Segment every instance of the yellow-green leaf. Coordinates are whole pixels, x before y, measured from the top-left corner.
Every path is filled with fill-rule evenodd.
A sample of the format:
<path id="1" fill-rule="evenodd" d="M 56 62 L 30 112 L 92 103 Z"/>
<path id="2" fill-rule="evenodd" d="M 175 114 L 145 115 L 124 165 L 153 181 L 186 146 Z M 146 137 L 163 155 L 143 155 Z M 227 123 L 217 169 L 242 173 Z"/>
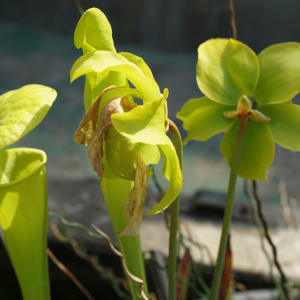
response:
<path id="1" fill-rule="evenodd" d="M 43 151 L 25 148 L 16 148 L 0 152 L 0 222 L 3 232 L 8 252 L 19 282 L 24 300 L 50 300 L 48 270 L 48 263 L 46 249 L 47 197 L 47 186 L 45 169 L 46 155 Z"/>
<path id="2" fill-rule="evenodd" d="M 84 95 L 84 100 L 85 110 L 87 111 L 91 105 L 100 95 L 105 88 L 112 86 L 125 86 L 127 81 L 125 75 L 118 72 L 110 71 L 104 71 L 106 72 L 96 73 L 94 72 L 86 74 L 86 79 Z"/>
<path id="3" fill-rule="evenodd" d="M 120 52 L 119 54 L 123 56 L 130 62 L 135 64 L 143 71 L 144 75 L 154 80 L 154 78 L 151 70 L 142 58 L 133 54 L 125 52 Z"/>
<path id="4" fill-rule="evenodd" d="M 17 90 L 8 92 L 0 96 L 0 150 L 3 149 L 17 141 L 40 123 L 48 112 L 57 95 L 56 91 L 54 89 L 40 85 L 27 85 Z"/>
<path id="5" fill-rule="evenodd" d="M 99 9 L 95 8 L 91 8 L 86 11 L 81 17 L 77 25 L 74 36 L 74 43 L 77 48 L 83 48 L 85 53 L 97 50 L 102 50 L 116 52 L 113 41 L 112 36 L 112 30 L 110 24 L 105 16 Z"/>
<path id="6" fill-rule="evenodd" d="M 131 81 L 134 86 L 144 94 L 145 98 L 145 102 L 149 102 L 157 99 L 161 97 L 158 85 L 154 80 L 144 75 L 143 71 L 136 65 L 128 61 L 126 58 L 119 54 L 106 51 L 94 51 L 96 52 L 91 52 L 84 55 L 77 60 L 73 66 L 71 72 L 71 82 L 80 76 L 94 72 L 98 73 L 110 71 L 114 71 L 122 73 Z"/>

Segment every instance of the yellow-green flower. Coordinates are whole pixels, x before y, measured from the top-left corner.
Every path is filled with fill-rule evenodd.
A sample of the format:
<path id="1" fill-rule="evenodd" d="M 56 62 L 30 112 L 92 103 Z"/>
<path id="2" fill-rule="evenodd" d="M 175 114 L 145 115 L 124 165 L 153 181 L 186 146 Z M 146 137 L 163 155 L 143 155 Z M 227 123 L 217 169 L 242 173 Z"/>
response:
<path id="1" fill-rule="evenodd" d="M 74 136 L 74 142 L 89 146 L 89 156 L 100 181 L 104 177 L 113 179 L 117 177 L 136 182 L 130 194 L 129 202 L 125 208 L 129 219 L 128 225 L 121 235 L 137 236 L 139 231 L 147 187 L 147 181 L 145 176 L 151 175 L 151 170 L 147 170 L 146 165 L 157 164 L 164 153 L 163 175 L 169 180 L 169 187 L 164 197 L 158 205 L 147 214 L 157 213 L 164 209 L 173 202 L 180 192 L 182 184 L 182 177 L 179 163 L 174 146 L 166 134 L 166 129 L 168 125 L 165 106 L 168 93 L 167 88 L 162 94 L 148 66 L 141 58 L 129 53 L 116 53 L 111 35 L 111 28 L 104 14 L 99 10 L 94 8 L 87 11 L 82 17 L 77 26 L 75 33 L 75 46 L 83 48 L 84 55 L 76 61 L 71 71 L 71 82 L 82 75 L 86 75 L 86 81 L 84 101 L 87 112 Z M 134 101 L 134 97 L 143 100 L 143 105 L 137 105 Z M 128 80 L 136 87 L 129 88 Z"/>
<path id="2" fill-rule="evenodd" d="M 250 105 L 248 109 L 249 118 L 244 137 L 238 175 L 246 179 L 253 180 L 266 179 L 265 172 L 274 159 L 274 141 L 283 147 L 295 151 L 300 151 L 300 107 L 291 103 L 292 98 L 300 92 L 300 44 L 295 42 L 272 45 L 261 52 L 258 56 L 246 45 L 233 39 L 212 39 L 200 45 L 198 49 L 197 82 L 200 89 L 206 96 L 198 99 L 190 99 L 176 116 L 183 121 L 183 128 L 189 132 L 184 144 L 191 140 L 205 141 L 217 133 L 227 132 L 221 142 L 221 151 L 228 165 L 231 166 L 234 146 L 238 127 L 240 112 L 238 105 L 244 98 Z"/>

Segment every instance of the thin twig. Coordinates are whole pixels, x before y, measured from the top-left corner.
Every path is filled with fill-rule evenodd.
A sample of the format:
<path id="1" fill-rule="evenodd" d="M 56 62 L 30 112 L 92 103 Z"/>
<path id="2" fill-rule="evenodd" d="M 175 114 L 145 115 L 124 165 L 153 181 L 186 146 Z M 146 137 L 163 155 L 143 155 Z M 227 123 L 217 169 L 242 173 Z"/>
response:
<path id="1" fill-rule="evenodd" d="M 284 181 L 281 181 L 279 184 L 279 190 L 281 205 L 283 209 L 283 215 L 284 219 L 289 231 L 291 232 L 295 230 L 292 218 L 291 217 L 291 209 L 288 202 L 288 195 L 286 191 L 286 185 Z"/>
<path id="2" fill-rule="evenodd" d="M 92 227 L 102 236 L 108 241 L 109 245 L 113 252 L 121 258 L 121 261 L 124 272 L 128 278 L 137 283 L 138 285 L 140 296 L 141 296 L 143 300 L 149 300 L 146 296 L 143 289 L 144 281 L 130 273 L 126 266 L 125 259 L 122 253 L 116 249 L 112 243 L 110 238 L 107 235 L 94 225 L 92 223 Z"/>
<path id="3" fill-rule="evenodd" d="M 233 0 L 229 0 L 229 5 L 231 16 L 231 24 L 233 35 L 233 39 L 237 40 L 237 30 L 235 20 L 235 12 L 233 4 Z"/>
<path id="4" fill-rule="evenodd" d="M 80 0 L 76 0 L 76 6 L 78 11 L 82 16 L 85 12 L 85 11 L 82 6 L 81 3 L 81 1 Z"/>
<path id="5" fill-rule="evenodd" d="M 180 221 L 180 226 L 185 228 L 187 232 L 188 237 L 183 237 L 193 244 L 199 248 L 203 248 L 207 253 L 207 255 L 209 259 L 211 265 L 214 266 L 215 266 L 215 262 L 212 254 L 210 250 L 207 246 L 196 241 L 194 239 L 190 229 L 186 223 L 181 220 Z"/>
<path id="6" fill-rule="evenodd" d="M 78 244 L 74 239 L 68 238 L 60 234 L 59 230 L 56 225 L 56 224 L 53 223 L 48 221 L 47 225 L 52 229 L 52 231 L 57 239 L 64 243 L 67 243 L 71 245 L 74 251 L 78 257 L 87 261 L 93 266 L 96 271 L 100 273 L 101 277 L 106 280 L 110 280 L 113 287 L 115 291 L 118 295 L 119 296 L 124 299 L 128 299 L 127 295 L 122 291 L 120 289 L 118 285 L 118 284 L 122 284 L 128 291 L 129 289 L 126 279 L 117 277 L 114 273 L 112 269 L 109 267 L 104 267 L 99 263 L 98 256 L 96 255 L 88 254 L 83 252 L 80 248 Z M 106 276 L 102 276 L 104 275 L 104 272 Z"/>
<path id="7" fill-rule="evenodd" d="M 282 288 L 280 284 L 276 278 L 274 277 L 273 270 L 274 265 L 273 261 L 265 247 L 265 233 L 261 223 L 258 218 L 257 206 L 256 202 L 253 197 L 249 194 L 247 183 L 248 181 L 244 179 L 243 191 L 245 196 L 248 200 L 251 206 L 251 210 L 252 218 L 253 222 L 257 229 L 259 233 L 260 238 L 260 242 L 261 248 L 266 257 L 269 264 L 269 271 L 270 277 L 274 283 L 274 284 L 282 293 Z"/>
<path id="8" fill-rule="evenodd" d="M 87 235 L 93 238 L 97 239 L 104 240 L 105 238 L 96 234 L 93 233 L 86 228 L 83 224 L 76 222 L 70 222 L 64 219 L 61 215 L 56 212 L 50 212 L 49 211 L 48 216 L 56 216 L 60 221 L 61 222 L 65 225 L 69 227 L 74 227 L 82 229 Z M 113 243 L 114 247 L 118 249 L 118 245 L 115 243 Z"/>
<path id="9" fill-rule="evenodd" d="M 84 295 L 90 300 L 95 300 L 95 299 L 88 291 L 78 280 L 73 274 L 73 273 L 64 266 L 54 255 L 48 247 L 47 250 L 48 255 L 52 260 L 66 275 L 70 277 L 70 278 L 77 286 Z"/>
<path id="10" fill-rule="evenodd" d="M 296 223 L 297 227 L 296 225 L 298 236 L 300 233 L 300 214 L 299 207 L 296 200 L 294 199 L 296 198 L 291 197 L 289 201 L 292 208 L 294 219 Z"/>
<path id="11" fill-rule="evenodd" d="M 260 300 L 260 299 L 256 297 L 251 295 L 252 294 L 249 294 L 248 290 L 245 285 L 242 284 L 235 281 L 234 282 L 234 287 L 237 289 L 241 290 L 243 293 L 246 299 L 249 298 L 247 299 L 256 300 Z"/>
<path id="12" fill-rule="evenodd" d="M 286 298 L 291 299 L 288 292 L 287 287 L 287 280 L 285 275 L 278 261 L 277 256 L 277 250 L 269 234 L 268 230 L 268 226 L 265 218 L 262 212 L 262 208 L 260 199 L 258 195 L 257 189 L 257 185 L 255 180 L 252 181 L 253 193 L 254 197 L 257 203 L 258 211 L 259 216 L 261 221 L 262 222 L 266 238 L 270 245 L 272 249 L 275 264 L 280 274 L 282 287 Z"/>

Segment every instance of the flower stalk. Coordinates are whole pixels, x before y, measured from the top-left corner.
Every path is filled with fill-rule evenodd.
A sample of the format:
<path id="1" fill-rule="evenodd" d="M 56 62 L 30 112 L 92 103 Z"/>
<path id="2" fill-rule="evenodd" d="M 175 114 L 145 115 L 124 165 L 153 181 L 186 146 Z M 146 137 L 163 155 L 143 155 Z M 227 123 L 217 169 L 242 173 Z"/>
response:
<path id="1" fill-rule="evenodd" d="M 177 272 L 176 268 L 177 256 L 177 237 L 178 231 L 179 213 L 180 197 L 180 193 L 171 206 L 170 234 L 169 239 L 169 253 L 168 264 L 169 294 L 169 300 L 176 300 L 176 276 Z M 172 135 L 176 152 L 179 160 L 181 171 L 182 169 L 183 154 L 182 147 L 182 141 L 179 130 L 175 124 L 169 119 L 169 130 Z"/>
<path id="2" fill-rule="evenodd" d="M 223 221 L 222 231 L 217 261 L 213 277 L 210 300 L 216 300 L 218 299 L 220 284 L 223 268 L 226 249 L 233 208 L 236 184 L 242 147 L 244 135 L 246 127 L 248 120 L 248 115 L 240 116 L 239 120 L 239 124 L 234 150 L 233 158 L 231 164 L 230 178 L 229 183 L 226 204 L 224 216 Z"/>
<path id="3" fill-rule="evenodd" d="M 118 232 L 124 229 L 128 222 L 127 214 L 122 206 L 128 202 L 128 196 L 133 185 L 133 182 L 119 178 L 112 180 L 103 178 L 101 182 L 102 189 L 109 214 L 114 231 L 114 232 Z M 148 295 L 148 291 L 146 278 L 141 248 L 140 237 L 123 237 L 116 234 L 116 238 L 121 251 L 124 256 L 126 265 L 129 271 L 144 282 L 144 291 L 146 295 Z M 132 299 L 139 300 L 139 296 L 134 292 L 137 285 L 134 281 L 128 279 L 128 283 L 130 288 Z M 118 202 L 118 206 L 114 204 Z"/>

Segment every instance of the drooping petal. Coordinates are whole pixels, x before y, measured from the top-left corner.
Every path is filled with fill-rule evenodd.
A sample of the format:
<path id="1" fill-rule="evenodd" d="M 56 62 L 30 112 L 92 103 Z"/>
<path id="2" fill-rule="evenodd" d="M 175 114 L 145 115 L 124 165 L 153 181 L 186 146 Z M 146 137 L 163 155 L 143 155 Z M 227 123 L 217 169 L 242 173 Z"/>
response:
<path id="1" fill-rule="evenodd" d="M 91 8 L 86 11 L 81 17 L 77 25 L 74 36 L 74 41 L 75 45 L 78 49 L 82 47 L 85 53 L 92 51 L 98 50 L 102 50 L 116 52 L 113 41 L 112 36 L 112 30 L 110 24 L 105 16 L 99 9 L 95 8 Z"/>
<path id="2" fill-rule="evenodd" d="M 233 107 L 216 103 L 212 101 L 206 97 L 195 99 L 191 99 L 183 106 L 182 110 L 178 112 L 176 116 L 183 121 L 183 128 L 188 131 L 188 136 L 184 139 L 183 144 L 185 144 L 190 140 L 194 140 L 205 141 L 217 133 L 224 131 L 230 127 L 233 121 L 234 120 L 229 119 L 224 116 L 224 112 L 231 111 Z"/>
<path id="3" fill-rule="evenodd" d="M 293 151 L 300 151 L 300 106 L 292 104 L 276 104 L 272 105 L 266 105 L 259 108 L 260 111 L 265 115 L 271 118 L 271 119 L 268 125 L 272 132 L 275 142 L 285 148 L 289 149 Z"/>
<path id="4" fill-rule="evenodd" d="M 259 123 L 249 118 L 245 132 L 243 141 L 238 173 L 239 176 L 245 179 L 252 180 L 258 180 L 265 179 L 266 181 L 265 173 L 267 169 L 273 161 L 274 157 L 275 146 L 272 134 L 267 124 Z M 237 119 L 224 137 L 221 142 L 221 151 L 228 165 L 231 166 L 238 128 L 239 120 Z"/>
<path id="5" fill-rule="evenodd" d="M 242 95 L 251 96 L 255 89 L 259 75 L 259 66 L 257 58 L 254 52 L 246 45 L 238 41 L 230 39 L 212 39 L 199 46 L 198 51 L 197 76 L 197 82 L 200 89 L 207 97 L 216 102 L 227 105 L 236 105 L 239 99 Z"/>
<path id="6" fill-rule="evenodd" d="M 291 99 L 300 92 L 300 43 L 282 43 L 280 44 L 272 45 L 261 52 L 258 57 L 260 68 L 260 74 L 259 79 L 254 96 L 260 104 L 283 103 Z"/>
<path id="7" fill-rule="evenodd" d="M 158 213 L 163 210 L 171 204 L 176 198 L 179 194 L 181 190 L 182 186 L 182 173 L 180 167 L 178 158 L 176 152 L 172 143 L 167 136 L 168 144 L 160 145 L 159 146 L 164 153 L 164 159 L 163 174 L 169 181 L 169 185 L 166 193 L 162 200 L 151 210 L 146 215 L 154 214 Z"/>
<path id="8" fill-rule="evenodd" d="M 119 52 L 119 54 L 123 56 L 130 62 L 135 64 L 136 65 L 143 71 L 144 75 L 154 80 L 154 78 L 151 70 L 142 58 L 133 54 L 125 52 Z"/>
<path id="9" fill-rule="evenodd" d="M 8 92 L 0 96 L 0 150 L 3 149 L 17 141 L 40 123 L 47 113 L 56 98 L 57 94 L 55 90 L 49 87 L 34 84 L 24 86 L 20 89 Z"/>
<path id="10" fill-rule="evenodd" d="M 164 108 L 166 95 L 166 92 L 163 97 L 151 102 L 137 107 L 133 109 L 129 112 L 124 114 L 116 114 L 112 116 L 112 122 L 115 128 L 118 132 L 134 142 L 142 142 L 142 143 L 155 145 L 168 143 L 165 132 Z"/>
<path id="11" fill-rule="evenodd" d="M 124 231 L 116 233 L 120 236 L 130 236 L 137 237 L 140 231 L 143 214 L 145 201 L 146 197 L 147 189 L 148 174 L 146 166 L 139 154 L 137 154 L 135 161 L 136 165 L 135 178 L 134 186 L 129 195 L 129 202 L 124 205 L 124 210 L 125 209 L 129 220 L 127 225 Z"/>
<path id="12" fill-rule="evenodd" d="M 136 65 L 130 62 L 123 56 L 116 53 L 105 51 L 94 51 L 86 54 L 79 58 L 74 64 L 71 71 L 71 82 L 77 78 L 83 75 L 93 72 L 99 73 L 109 71 L 114 71 L 122 73 L 135 85 L 135 87 L 143 93 L 145 97 L 145 102 L 150 102 L 159 98 L 160 98 L 160 93 L 159 88 L 156 82 L 152 79 L 144 75 L 143 71 Z"/>

